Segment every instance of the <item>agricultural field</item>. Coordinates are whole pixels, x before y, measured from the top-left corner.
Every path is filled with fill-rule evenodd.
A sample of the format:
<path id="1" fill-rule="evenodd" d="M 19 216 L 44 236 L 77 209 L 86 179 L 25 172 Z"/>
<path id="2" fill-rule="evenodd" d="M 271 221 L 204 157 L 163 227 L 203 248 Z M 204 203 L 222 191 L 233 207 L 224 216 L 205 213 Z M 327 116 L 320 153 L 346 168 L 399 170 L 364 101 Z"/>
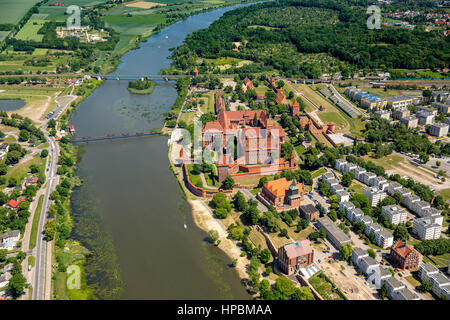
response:
<path id="1" fill-rule="evenodd" d="M 2 0 L 0 3 L 0 20 L 2 24 L 17 24 L 33 5 L 34 5 L 41 0 Z"/>
<path id="2" fill-rule="evenodd" d="M 15 39 L 20 40 L 29 40 L 39 42 L 41 42 L 43 38 L 43 34 L 38 34 L 38 32 L 46 22 L 46 20 L 33 20 L 31 19 L 27 21 L 27 22 L 20 30 L 17 34 L 16 33 Z"/>
<path id="3" fill-rule="evenodd" d="M 11 31 L 0 31 L 0 42 L 2 41 L 7 37 L 10 32 Z"/>

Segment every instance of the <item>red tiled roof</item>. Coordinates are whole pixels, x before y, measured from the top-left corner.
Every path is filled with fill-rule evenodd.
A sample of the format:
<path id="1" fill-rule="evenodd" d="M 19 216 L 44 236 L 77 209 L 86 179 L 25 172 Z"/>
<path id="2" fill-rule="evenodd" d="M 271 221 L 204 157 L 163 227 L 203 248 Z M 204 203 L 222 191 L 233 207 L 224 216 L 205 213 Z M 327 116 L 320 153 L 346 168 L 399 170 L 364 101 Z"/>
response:
<path id="1" fill-rule="evenodd" d="M 22 198 L 18 201 L 17 201 L 13 199 L 12 199 L 8 202 L 8 206 L 12 207 L 13 208 L 17 208 L 17 206 L 22 202 L 26 200 L 23 198 Z"/>
<path id="2" fill-rule="evenodd" d="M 223 131 L 223 129 L 219 122 L 207 122 L 204 127 L 203 130 L 203 132 L 210 131 Z"/>
<path id="3" fill-rule="evenodd" d="M 284 248 L 286 252 L 287 258 L 292 259 L 310 254 L 313 250 L 310 240 L 306 239 L 299 242 L 289 244 L 284 246 Z"/>
<path id="4" fill-rule="evenodd" d="M 283 178 L 279 179 L 267 182 L 264 186 L 267 190 L 277 197 L 284 196 L 292 183 L 292 179 L 291 181 L 286 180 L 286 178 Z M 297 183 L 297 186 L 300 191 L 303 190 L 302 185 L 301 183 Z"/>

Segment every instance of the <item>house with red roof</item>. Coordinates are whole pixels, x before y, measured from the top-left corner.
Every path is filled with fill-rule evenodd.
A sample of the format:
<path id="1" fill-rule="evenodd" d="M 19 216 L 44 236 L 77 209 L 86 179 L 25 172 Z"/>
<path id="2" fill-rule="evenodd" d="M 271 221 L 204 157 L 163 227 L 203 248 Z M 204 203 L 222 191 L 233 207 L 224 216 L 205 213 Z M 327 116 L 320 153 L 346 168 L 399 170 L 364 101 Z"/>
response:
<path id="1" fill-rule="evenodd" d="M 7 206 L 11 209 L 16 209 L 19 205 L 21 202 L 26 201 L 23 197 L 21 199 L 17 201 L 13 199 L 9 200 L 9 203 L 8 201 Z"/>

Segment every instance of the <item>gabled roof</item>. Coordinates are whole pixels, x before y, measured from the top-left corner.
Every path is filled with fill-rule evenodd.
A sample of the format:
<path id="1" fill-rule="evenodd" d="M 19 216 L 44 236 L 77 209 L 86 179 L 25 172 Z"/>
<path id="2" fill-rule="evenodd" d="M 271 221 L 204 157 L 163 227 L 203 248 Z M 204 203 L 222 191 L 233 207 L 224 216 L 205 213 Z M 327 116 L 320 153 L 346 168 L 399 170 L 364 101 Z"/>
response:
<path id="1" fill-rule="evenodd" d="M 13 208 L 17 208 L 20 203 L 26 200 L 23 198 L 21 198 L 21 199 L 17 201 L 13 199 L 12 199 L 8 202 L 8 206 L 11 206 Z"/>

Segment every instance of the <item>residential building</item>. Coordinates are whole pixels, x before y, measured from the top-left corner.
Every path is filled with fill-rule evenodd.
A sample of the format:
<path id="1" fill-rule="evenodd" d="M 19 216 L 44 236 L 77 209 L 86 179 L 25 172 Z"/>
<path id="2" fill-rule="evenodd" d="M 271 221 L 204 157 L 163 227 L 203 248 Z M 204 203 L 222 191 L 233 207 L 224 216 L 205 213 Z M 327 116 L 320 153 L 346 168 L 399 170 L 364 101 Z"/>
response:
<path id="1" fill-rule="evenodd" d="M 286 209 L 295 207 L 299 206 L 304 197 L 303 187 L 301 183 L 297 183 L 295 178 L 291 181 L 286 180 L 286 178 L 283 178 L 271 181 L 270 181 L 263 185 L 260 195 L 277 209 Z"/>
<path id="2" fill-rule="evenodd" d="M 334 168 L 339 171 L 343 171 L 343 166 L 347 164 L 347 161 L 343 159 L 336 159 L 335 163 Z"/>
<path id="3" fill-rule="evenodd" d="M 336 178 L 334 174 L 331 172 L 327 172 L 323 174 L 322 173 L 321 180 L 325 182 L 329 180 L 334 179 Z"/>
<path id="4" fill-rule="evenodd" d="M 432 103 L 432 107 L 434 107 L 438 109 L 438 111 L 443 113 L 446 114 L 450 113 L 450 104 L 446 103 L 434 102 Z"/>
<path id="5" fill-rule="evenodd" d="M 399 189 L 395 192 L 398 193 L 401 195 L 403 201 L 403 198 L 407 196 L 412 194 L 410 190 L 406 188 L 403 187 Z"/>
<path id="6" fill-rule="evenodd" d="M 318 226 L 323 228 L 326 232 L 327 239 L 338 249 L 344 244 L 348 243 L 352 242 L 351 241 L 350 237 L 343 232 L 328 216 L 325 216 L 318 219 Z"/>
<path id="7" fill-rule="evenodd" d="M 392 246 L 393 242 L 393 236 L 390 232 L 383 228 L 380 228 L 382 229 L 374 233 L 375 237 L 375 240 L 378 246 L 384 249 L 388 248 L 388 247 Z"/>
<path id="8" fill-rule="evenodd" d="M 435 116 L 439 113 L 438 112 L 436 109 L 433 109 L 428 107 L 420 106 L 421 105 L 417 106 L 417 111 L 423 111 L 431 113 Z"/>
<path id="9" fill-rule="evenodd" d="M 412 97 L 408 96 L 401 95 L 399 96 L 394 96 L 386 98 L 388 106 L 394 109 L 405 107 L 406 107 L 412 104 L 414 102 L 413 101 Z"/>
<path id="10" fill-rule="evenodd" d="M 410 116 L 410 110 L 406 109 L 407 108 L 403 109 L 400 108 L 393 111 L 393 118 L 398 120 L 404 118 L 406 118 Z"/>
<path id="11" fill-rule="evenodd" d="M 421 111 L 416 113 L 416 117 L 418 118 L 418 124 L 421 125 L 425 126 L 426 125 L 430 125 L 434 123 L 435 119 L 434 113 L 433 115 L 432 113 L 425 111 Z"/>
<path id="12" fill-rule="evenodd" d="M 339 190 L 341 191 L 336 191 L 335 193 L 338 198 L 338 200 L 339 202 L 348 201 L 350 200 L 350 193 L 346 190 Z"/>
<path id="13" fill-rule="evenodd" d="M 350 212 L 348 211 L 355 208 L 355 206 L 352 202 L 346 201 L 344 201 L 339 203 L 339 208 L 343 209 L 346 213 Z"/>
<path id="14" fill-rule="evenodd" d="M 421 200 L 417 195 L 413 194 L 410 194 L 403 197 L 402 198 L 401 203 L 409 209 L 411 210 L 413 206 L 413 203 L 417 202 Z"/>
<path id="15" fill-rule="evenodd" d="M 379 262 L 376 261 L 376 260 L 369 256 L 365 256 L 359 260 L 359 262 L 358 266 L 364 274 L 369 275 L 371 275 L 379 266 Z"/>
<path id="16" fill-rule="evenodd" d="M 426 209 L 425 209 L 418 213 L 418 215 L 422 218 L 427 218 L 431 219 L 433 223 L 438 223 L 441 227 L 443 223 L 443 216 L 442 216 L 440 211 L 433 207 L 431 207 Z"/>
<path id="17" fill-rule="evenodd" d="M 7 207 L 11 209 L 16 209 L 19 205 L 21 202 L 26 201 L 23 197 L 21 199 L 16 201 L 17 200 L 12 199 L 7 203 Z"/>
<path id="18" fill-rule="evenodd" d="M 306 239 L 301 241 L 285 245 L 279 248 L 278 252 L 279 254 L 278 261 L 278 265 L 283 272 L 289 275 L 294 273 L 301 267 L 305 267 L 313 262 L 314 251 L 309 240 Z"/>
<path id="19" fill-rule="evenodd" d="M 366 215 L 362 215 L 364 216 L 360 216 L 356 218 L 356 222 L 359 222 L 360 221 L 364 223 L 364 225 L 365 225 L 373 223 L 373 219 L 370 216 Z"/>
<path id="20" fill-rule="evenodd" d="M 361 175 L 359 180 L 365 184 L 367 185 L 371 185 L 372 180 L 376 178 L 377 177 L 375 173 L 371 172 L 366 172 Z"/>
<path id="21" fill-rule="evenodd" d="M 402 289 L 405 288 L 405 285 L 400 281 L 394 277 L 390 277 L 383 283 L 386 283 L 387 284 L 389 297 L 391 298 L 393 293 Z"/>
<path id="22" fill-rule="evenodd" d="M 364 212 L 359 208 L 352 208 L 347 211 L 347 215 L 346 215 L 349 220 L 353 223 L 354 223 L 357 221 L 358 217 L 362 217 L 364 214 Z"/>
<path id="23" fill-rule="evenodd" d="M 381 231 L 382 228 L 378 223 L 374 222 L 376 223 L 367 224 L 365 228 L 364 232 L 368 237 L 371 233 L 375 233 L 374 234 L 380 231 Z"/>
<path id="24" fill-rule="evenodd" d="M 402 269 L 411 270 L 416 270 L 419 266 L 422 260 L 422 256 L 412 245 L 407 245 L 407 241 L 397 240 L 392 246 L 390 252 L 390 259 L 393 265 L 398 268 Z"/>
<path id="25" fill-rule="evenodd" d="M 355 178 L 358 180 L 361 180 L 361 175 L 367 172 L 367 170 L 363 168 L 358 166 L 359 167 L 357 167 L 350 171 L 353 172 L 355 174 Z"/>
<path id="26" fill-rule="evenodd" d="M 417 127 L 418 125 L 418 118 L 413 115 L 407 117 L 399 119 L 400 123 L 406 124 L 405 125 L 408 129 L 412 129 Z"/>
<path id="27" fill-rule="evenodd" d="M 0 274 L 0 288 L 4 287 L 8 285 L 9 281 L 12 277 L 13 276 L 9 273 L 5 273 L 7 274 Z"/>
<path id="28" fill-rule="evenodd" d="M 441 91 L 433 91 L 432 94 L 432 100 L 439 102 L 442 102 L 447 100 L 450 96 L 450 92 L 446 91 L 439 90 Z"/>
<path id="29" fill-rule="evenodd" d="M 355 169 L 356 169 L 357 165 L 353 163 L 347 163 L 343 165 L 343 169 L 342 172 L 346 173 L 350 172 Z"/>
<path id="30" fill-rule="evenodd" d="M 378 110 L 374 112 L 374 117 L 378 117 L 382 118 L 390 120 L 389 119 L 391 114 L 389 110 L 384 110 L 384 109 L 382 110 Z"/>
<path id="31" fill-rule="evenodd" d="M 359 263 L 362 258 L 367 257 L 369 256 L 367 251 L 361 248 L 357 247 L 356 247 L 352 249 L 351 259 L 354 265 L 359 266 Z"/>
<path id="32" fill-rule="evenodd" d="M 378 190 L 385 191 L 389 185 L 389 184 L 385 178 L 380 176 L 377 176 L 377 177 L 371 180 L 371 186 L 377 188 Z"/>
<path id="33" fill-rule="evenodd" d="M 334 178 L 330 178 L 332 179 L 325 180 L 325 184 L 326 183 L 331 187 L 337 185 L 339 185 L 339 180 L 338 180 Z"/>
<path id="34" fill-rule="evenodd" d="M 450 117 L 445 117 L 444 122 L 444 123 L 449 124 L 450 124 Z"/>
<path id="35" fill-rule="evenodd" d="M 406 287 L 399 290 L 394 291 L 391 296 L 390 298 L 393 300 L 420 300 L 419 296 L 418 295 L 407 288 Z"/>
<path id="36" fill-rule="evenodd" d="M 18 230 L 15 230 L 7 232 L 0 236 L 0 248 L 8 249 L 10 250 L 15 248 L 17 244 L 17 243 L 20 239 L 20 231 Z"/>
<path id="37" fill-rule="evenodd" d="M 424 201 L 420 200 L 413 203 L 411 208 L 410 209 L 415 213 L 419 215 L 421 214 L 423 210 L 428 209 L 431 207 L 429 202 Z"/>
<path id="38" fill-rule="evenodd" d="M 436 136 L 439 137 L 447 136 L 449 131 L 449 124 L 445 123 L 436 123 L 432 125 L 431 126 L 429 130 L 430 135 Z"/>
<path id="39" fill-rule="evenodd" d="M 389 185 L 387 189 L 387 193 L 391 196 L 392 196 L 403 187 L 400 183 L 394 181 L 394 182 L 389 183 Z"/>
<path id="40" fill-rule="evenodd" d="M 390 205 L 382 207 L 382 214 L 383 214 L 387 217 L 390 224 L 395 225 L 406 223 L 407 214 L 405 210 L 396 205 Z"/>
<path id="41" fill-rule="evenodd" d="M 385 192 L 382 191 L 375 187 L 369 187 L 371 188 L 367 188 L 363 189 L 363 193 L 369 200 L 372 207 L 377 206 L 378 203 L 383 200 L 387 196 Z"/>
<path id="42" fill-rule="evenodd" d="M 305 218 L 307 218 L 311 221 L 318 219 L 320 216 L 319 211 L 316 207 L 311 204 L 306 204 L 308 205 L 303 205 L 299 207 L 299 211 L 301 216 Z"/>
<path id="43" fill-rule="evenodd" d="M 413 227 L 413 231 L 421 241 L 422 240 L 436 239 L 440 238 L 441 232 L 441 226 L 429 218 L 419 218 L 414 220 Z"/>
<path id="44" fill-rule="evenodd" d="M 331 189 L 332 193 L 336 194 L 338 191 L 341 192 L 345 190 L 345 189 L 342 185 L 338 183 L 339 184 L 335 184 L 331 185 Z"/>
<path id="45" fill-rule="evenodd" d="M 439 297 L 443 297 L 441 296 L 445 295 L 450 298 L 450 282 L 448 278 L 437 268 L 433 264 L 429 263 L 422 263 L 419 268 L 419 276 L 422 282 L 431 282 L 433 286 L 432 287 L 432 291 Z"/>

